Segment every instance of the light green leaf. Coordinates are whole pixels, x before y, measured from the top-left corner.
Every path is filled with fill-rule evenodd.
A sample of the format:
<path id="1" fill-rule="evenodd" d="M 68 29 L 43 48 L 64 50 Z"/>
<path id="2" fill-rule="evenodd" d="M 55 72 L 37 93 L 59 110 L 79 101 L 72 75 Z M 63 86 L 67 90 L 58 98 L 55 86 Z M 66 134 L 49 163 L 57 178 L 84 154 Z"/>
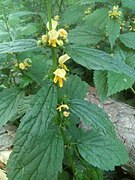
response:
<path id="1" fill-rule="evenodd" d="M 81 138 L 79 143 L 78 146 L 79 151 L 82 157 L 90 164 L 103 170 L 114 170 L 115 166 L 120 166 L 121 164 L 125 164 L 128 160 L 128 155 L 126 150 L 124 146 L 118 139 L 114 138 L 111 137 L 107 135 L 105 136 L 99 134 L 93 131 L 90 131 Z"/>
<path id="2" fill-rule="evenodd" d="M 24 52 L 29 50 L 33 50 L 33 49 L 37 48 L 37 41 L 33 39 L 22 39 L 13 41 L 10 42 L 0 43 L 0 54 L 3 54 L 11 52 Z"/>
<path id="3" fill-rule="evenodd" d="M 57 134 L 57 131 L 53 130 L 50 131 L 46 131 L 40 138 L 37 142 L 36 146 L 29 145 L 29 150 L 25 156 L 24 154 L 22 160 L 19 164 L 19 161 L 17 165 L 13 171 L 9 173 L 9 180 L 16 180 L 21 179 L 30 180 L 40 180 L 44 179 L 51 180 L 57 180 L 57 174 L 62 171 L 62 162 L 64 154 L 64 146 L 62 138 Z"/>
<path id="4" fill-rule="evenodd" d="M 45 132 L 47 130 L 48 126 L 52 119 L 55 115 L 56 111 L 57 101 L 56 87 L 51 84 L 52 83 L 46 81 L 45 86 L 40 89 L 40 90 L 35 97 L 32 103 L 31 102 L 31 107 L 29 110 L 22 119 L 19 127 L 17 132 L 14 144 L 14 149 L 9 161 L 8 169 L 10 170 L 9 177 L 10 180 L 18 180 L 17 176 L 20 171 L 21 168 L 23 173 L 23 165 L 21 164 L 25 156 L 30 157 L 26 155 L 32 151 L 29 149 L 34 149 L 36 145 L 41 137 Z M 28 169 L 29 172 L 29 168 L 33 168 L 30 165 Z M 37 164 L 35 164 L 36 166 L 37 168 Z"/>
<path id="5" fill-rule="evenodd" d="M 67 46 L 66 51 L 71 58 L 77 63 L 89 69 L 100 70 L 107 70 L 119 73 L 122 73 L 127 75 L 132 78 L 135 78 L 135 71 L 134 69 L 130 67 L 122 61 L 108 54 L 107 53 L 100 50 L 84 47 L 71 45 L 69 46 Z"/>
<path id="6" fill-rule="evenodd" d="M 102 8 L 95 10 L 93 13 L 89 14 L 85 20 L 85 25 L 88 25 L 90 27 L 94 27 L 99 29 L 103 31 L 101 32 L 105 32 L 106 30 L 106 26 L 108 22 L 109 17 L 108 16 L 108 9 L 106 8 Z"/>
<path id="7" fill-rule="evenodd" d="M 120 33 L 120 23 L 118 19 L 109 19 L 107 26 L 107 33 L 109 37 L 109 40 L 111 47 L 112 50 L 114 45 L 115 45 L 115 41 L 119 35 Z"/>
<path id="8" fill-rule="evenodd" d="M 36 24 L 32 23 L 28 24 L 23 27 L 19 27 L 22 29 L 20 29 L 21 31 L 21 35 L 26 35 L 24 36 L 28 35 L 32 35 L 32 34 L 37 32 L 38 30 L 36 26 Z"/>
<path id="9" fill-rule="evenodd" d="M 101 133 L 109 134 L 113 136 L 115 136 L 114 126 L 113 125 L 109 119 L 109 118 L 105 112 L 100 108 L 96 105 L 84 100 L 79 100 L 78 99 L 70 101 L 70 110 L 72 114 L 78 117 L 81 121 L 85 123 L 86 126 L 91 126 L 96 130 L 97 130 Z"/>
<path id="10" fill-rule="evenodd" d="M 10 88 L 12 89 L 5 89 L 1 92 L 0 93 L 0 128 L 6 123 L 9 121 L 13 120 L 13 119 L 18 113 L 18 106 L 19 106 L 21 101 L 24 96 L 23 92 L 18 90 L 14 88 Z"/>
<path id="11" fill-rule="evenodd" d="M 131 10 L 135 10 L 135 1 L 133 0 L 121 0 L 122 2 L 122 6 L 128 8 L 133 9 Z"/>
<path id="12" fill-rule="evenodd" d="M 130 78 L 130 77 L 123 74 L 119 74 L 112 72 L 108 72 L 108 91 L 107 96 L 109 96 L 118 92 L 122 91 L 123 90 L 127 90 L 125 89 L 131 88 L 134 83 L 134 81 L 135 79 Z"/>
<path id="13" fill-rule="evenodd" d="M 100 41 L 105 37 L 105 33 L 99 29 L 95 27 L 87 25 L 83 25 L 83 26 L 76 27 L 76 28 L 70 31 L 69 36 L 69 42 L 74 44 L 81 45 L 86 45 L 91 44 L 95 45 L 96 44 Z"/>
<path id="14" fill-rule="evenodd" d="M 102 101 L 106 100 L 107 96 L 108 85 L 107 84 L 107 71 L 94 71 L 94 83 L 96 87 L 96 90 L 101 100 Z"/>
<path id="15" fill-rule="evenodd" d="M 130 32 L 122 34 L 119 36 L 119 38 L 126 47 L 130 48 L 135 49 L 135 32 Z"/>
<path id="16" fill-rule="evenodd" d="M 64 96 L 71 100 L 76 98 L 83 99 L 84 99 L 88 90 L 88 84 L 84 81 L 80 80 L 82 79 L 77 76 L 71 76 L 67 79 L 68 80 L 64 82 L 64 84 L 63 88 L 59 89 L 60 100 L 63 96 Z"/>

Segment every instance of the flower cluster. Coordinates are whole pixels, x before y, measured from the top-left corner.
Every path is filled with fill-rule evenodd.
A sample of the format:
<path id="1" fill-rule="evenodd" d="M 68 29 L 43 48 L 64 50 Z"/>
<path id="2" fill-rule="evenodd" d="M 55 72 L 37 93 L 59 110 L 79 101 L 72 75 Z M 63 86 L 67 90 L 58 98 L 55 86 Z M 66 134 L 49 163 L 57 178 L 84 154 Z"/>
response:
<path id="1" fill-rule="evenodd" d="M 26 59 L 22 62 L 20 63 L 15 63 L 17 62 L 14 63 L 16 67 L 17 67 L 22 70 L 25 70 L 29 67 L 31 67 L 31 60 L 28 58 Z"/>
<path id="2" fill-rule="evenodd" d="M 58 25 L 58 21 L 51 19 L 51 28 L 49 23 L 48 21 L 46 25 L 48 32 L 48 33 L 42 36 L 41 40 L 38 41 L 38 45 L 40 45 L 40 44 L 52 46 L 52 47 L 63 46 L 64 42 L 68 41 L 67 40 L 68 34 L 66 30 L 62 28 L 58 30 L 56 30 Z M 59 16 L 55 16 L 55 18 L 53 18 L 59 20 Z"/>
<path id="3" fill-rule="evenodd" d="M 70 114 L 71 113 L 67 110 L 69 110 L 69 106 L 66 104 L 61 104 L 63 105 L 59 105 L 57 108 L 57 109 L 60 113 L 63 109 L 64 111 L 63 112 L 63 116 L 68 117 Z"/>
<path id="4" fill-rule="evenodd" d="M 121 15 L 121 11 L 117 11 L 119 10 L 118 4 L 117 6 L 114 6 L 112 10 L 108 12 L 109 17 L 112 19 L 118 19 Z"/>
<path id="5" fill-rule="evenodd" d="M 58 83 L 59 87 L 63 87 L 63 81 L 66 80 L 66 71 L 70 71 L 69 70 L 65 64 L 64 63 L 69 59 L 71 58 L 66 54 L 65 54 L 61 56 L 60 56 L 58 61 L 59 63 L 59 67 L 61 68 L 57 68 L 53 73 L 55 76 L 53 80 L 54 83 Z"/>

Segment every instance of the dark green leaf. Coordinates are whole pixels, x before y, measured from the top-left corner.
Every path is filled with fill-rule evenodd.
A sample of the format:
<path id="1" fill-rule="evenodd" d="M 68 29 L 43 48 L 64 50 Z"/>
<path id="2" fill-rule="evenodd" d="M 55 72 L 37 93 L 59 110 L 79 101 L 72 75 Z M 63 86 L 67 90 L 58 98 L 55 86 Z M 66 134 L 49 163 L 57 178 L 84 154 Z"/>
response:
<path id="1" fill-rule="evenodd" d="M 20 102 L 24 96 L 23 92 L 18 90 L 14 88 L 10 89 L 5 89 L 1 92 L 0 93 L 0 127 L 1 127 L 6 123 L 9 121 L 13 120 L 13 118 L 17 115 L 18 111 L 18 107 L 20 103 Z"/>
<path id="2" fill-rule="evenodd" d="M 70 76 L 67 80 L 66 82 L 65 80 L 64 87 L 60 89 L 59 88 L 60 99 L 64 96 L 71 100 L 74 99 L 78 98 L 80 99 L 84 99 L 88 90 L 88 84 L 84 81 L 80 80 L 82 79 L 77 76 Z"/>
<path id="3" fill-rule="evenodd" d="M 23 155 L 23 158 L 21 162 L 17 164 L 17 165 L 14 170 L 10 173 L 9 174 L 9 179 L 12 180 L 24 179 L 27 180 L 40 180 L 44 179 L 51 180 L 53 176 L 53 180 L 57 180 L 57 176 L 58 172 L 61 172 L 62 168 L 62 162 L 64 154 L 64 146 L 62 138 L 57 134 L 57 131 L 53 130 L 50 131 L 46 131 L 40 138 L 37 142 L 36 146 L 29 145 L 29 150 L 26 155 Z"/>
<path id="4" fill-rule="evenodd" d="M 89 4 L 97 2 L 106 2 L 108 0 L 81 0 L 80 3 L 80 4 L 85 5 L 85 4 Z"/>
<path id="5" fill-rule="evenodd" d="M 101 135 L 93 131 L 91 131 L 89 132 L 83 136 L 79 143 L 78 146 L 79 151 L 82 157 L 90 164 L 103 170 L 112 170 L 116 167 L 114 166 L 120 166 L 121 164 L 125 164 L 128 160 L 128 155 L 126 150 L 123 144 L 117 139 L 106 135 L 106 136 Z"/>
<path id="6" fill-rule="evenodd" d="M 107 95 L 109 96 L 118 92 L 122 91 L 123 90 L 127 90 L 125 89 L 131 88 L 134 82 L 134 79 L 130 78 L 130 77 L 123 74 L 119 74 L 112 72 L 108 72 L 108 91 Z"/>
<path id="7" fill-rule="evenodd" d="M 47 129 L 48 126 L 50 122 L 54 116 L 56 112 L 57 100 L 56 89 L 57 88 L 50 83 L 51 82 L 46 82 L 45 86 L 40 89 L 40 90 L 37 94 L 34 99 L 31 107 L 24 117 L 23 118 L 17 132 L 14 144 L 14 149 L 12 154 L 10 158 L 8 167 L 10 171 L 9 175 L 9 179 L 12 180 L 16 180 L 20 179 L 16 176 L 20 175 L 20 171 L 21 169 L 23 173 L 23 168 L 22 161 L 27 155 L 31 150 L 29 149 L 34 149 L 36 145 L 40 138 Z M 37 166 L 36 162 L 35 165 Z M 28 169 L 29 172 L 29 169 L 31 166 Z M 22 172 L 21 175 L 22 177 Z"/>
<path id="8" fill-rule="evenodd" d="M 96 49 L 92 49 L 90 48 L 71 45 L 69 46 L 67 46 L 66 50 L 68 54 L 76 63 L 80 64 L 85 67 L 89 69 L 100 70 L 107 70 L 119 73 L 122 73 L 127 75 L 132 78 L 135 78 L 135 70 L 127 65 L 122 61 L 110 55 L 105 52 Z"/>
<path id="9" fill-rule="evenodd" d="M 123 42 L 125 46 L 130 48 L 135 49 L 135 32 L 130 32 L 122 34 L 119 36 L 119 37 L 122 42 L 122 44 Z"/>
<path id="10" fill-rule="evenodd" d="M 78 99 L 70 101 L 70 110 L 73 115 L 77 116 L 85 125 L 89 127 L 90 126 L 96 130 L 99 130 L 99 132 L 112 135 L 113 136 L 115 136 L 114 126 L 113 125 L 109 119 L 109 118 L 105 112 L 100 108 L 96 105 L 84 100 L 79 100 Z"/>
<path id="11" fill-rule="evenodd" d="M 69 42 L 74 44 L 83 45 L 94 44 L 94 45 L 96 44 L 105 37 L 105 33 L 99 29 L 95 27 L 87 25 L 83 25 L 83 26 L 76 27 L 76 28 L 71 31 L 70 30 L 69 37 Z"/>
<path id="12" fill-rule="evenodd" d="M 94 83 L 96 87 L 97 92 L 100 97 L 101 101 L 102 101 L 106 100 L 107 96 L 108 85 L 107 84 L 107 71 L 95 71 L 94 74 Z"/>
<path id="13" fill-rule="evenodd" d="M 21 39 L 19 40 L 12 41 L 10 42 L 0 43 L 0 54 L 2 54 L 12 52 L 22 52 L 35 49 L 36 47 L 37 49 L 37 41 L 33 39 Z"/>
<path id="14" fill-rule="evenodd" d="M 111 50 L 115 44 L 115 40 L 116 40 L 120 33 L 120 23 L 118 19 L 109 19 L 107 26 L 107 33 L 109 37 L 109 41 L 111 46 Z"/>

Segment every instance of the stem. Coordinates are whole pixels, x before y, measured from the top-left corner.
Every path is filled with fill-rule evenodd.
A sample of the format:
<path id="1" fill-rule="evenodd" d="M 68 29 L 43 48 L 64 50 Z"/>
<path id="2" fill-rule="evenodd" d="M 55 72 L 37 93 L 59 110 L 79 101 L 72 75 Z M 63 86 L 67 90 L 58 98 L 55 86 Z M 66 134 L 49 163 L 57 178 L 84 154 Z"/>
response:
<path id="1" fill-rule="evenodd" d="M 135 94 L 135 90 L 131 87 L 132 92 Z"/>
<path id="2" fill-rule="evenodd" d="M 75 173 L 75 168 L 74 163 L 72 157 L 71 152 L 69 148 L 70 147 L 67 147 L 67 151 L 69 162 L 73 171 L 74 175 Z M 64 142 L 67 146 L 69 144 L 68 140 L 64 132 L 63 128 L 61 128 L 61 132 L 63 139 Z"/>
<path id="3" fill-rule="evenodd" d="M 49 23 L 49 29 L 51 30 L 52 29 L 52 25 L 51 16 L 52 16 L 51 9 L 51 1 L 49 0 L 47 0 L 47 10 Z"/>

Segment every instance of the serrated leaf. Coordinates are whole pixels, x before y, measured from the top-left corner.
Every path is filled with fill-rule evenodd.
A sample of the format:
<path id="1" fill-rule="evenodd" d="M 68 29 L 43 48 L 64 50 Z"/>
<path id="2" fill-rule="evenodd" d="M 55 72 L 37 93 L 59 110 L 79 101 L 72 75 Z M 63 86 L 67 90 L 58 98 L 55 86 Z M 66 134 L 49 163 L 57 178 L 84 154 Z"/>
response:
<path id="1" fill-rule="evenodd" d="M 130 32 L 122 34 L 119 36 L 119 38 L 126 47 L 130 48 L 135 49 L 135 32 Z"/>
<path id="2" fill-rule="evenodd" d="M 77 27 L 69 32 L 69 42 L 74 44 L 81 45 L 86 45 L 90 44 L 94 45 L 98 43 L 100 41 L 105 37 L 105 33 L 99 29 L 95 27 L 87 25 L 85 25 Z"/>
<path id="3" fill-rule="evenodd" d="M 91 26 L 99 29 L 103 31 L 104 33 L 106 30 L 106 26 L 108 22 L 108 9 L 106 8 L 102 8 L 95 10 L 95 11 L 88 15 L 85 21 L 85 23 L 87 26 L 88 24 L 90 28 Z"/>
<path id="4" fill-rule="evenodd" d="M 93 129 L 97 130 L 101 133 L 109 134 L 113 136 L 115 136 L 114 126 L 113 125 L 109 119 L 109 118 L 105 112 L 100 108 L 96 105 L 84 100 L 79 100 L 78 99 L 70 101 L 70 110 L 72 114 L 76 116 L 87 126 L 92 126 Z"/>
<path id="5" fill-rule="evenodd" d="M 43 179 L 52 180 L 52 176 L 53 178 L 53 180 L 57 180 L 57 176 L 58 172 L 61 172 L 62 168 L 62 162 L 64 154 L 64 146 L 63 141 L 61 137 L 57 135 L 57 131 L 53 130 L 50 131 L 46 131 L 40 138 L 37 142 L 36 146 L 29 146 L 29 150 L 26 155 L 27 156 L 24 156 L 22 160 L 18 165 L 14 171 L 14 172 L 9 173 L 9 180 L 16 180 L 21 179 L 30 180 L 36 180 Z"/>
<path id="6" fill-rule="evenodd" d="M 128 160 L 128 155 L 126 150 L 124 146 L 118 139 L 114 138 L 111 137 L 107 135 L 105 136 L 99 134 L 93 131 L 90 131 L 81 138 L 79 143 L 78 146 L 79 151 L 82 157 L 90 164 L 103 170 L 114 170 L 115 166 L 120 166 L 121 164 L 125 164 Z"/>
<path id="7" fill-rule="evenodd" d="M 102 101 L 106 100 L 107 96 L 108 85 L 107 82 L 107 71 L 94 71 L 94 83 L 96 87 L 97 92 L 101 100 Z"/>
<path id="8" fill-rule="evenodd" d="M 9 179 L 12 180 L 18 180 L 17 175 L 20 171 L 21 168 L 23 170 L 21 163 L 25 156 L 29 153 L 31 148 L 35 149 L 35 144 L 36 145 L 40 138 L 47 129 L 48 126 L 54 116 L 56 112 L 57 100 L 56 87 L 51 84 L 50 82 L 46 82 L 45 86 L 40 89 L 40 90 L 35 97 L 32 103 L 31 104 L 31 108 L 22 119 L 15 138 L 14 147 L 13 153 L 12 153 L 10 158 L 8 167 L 10 171 L 9 175 Z"/>
<path id="9" fill-rule="evenodd" d="M 84 99 L 88 90 L 88 84 L 84 81 L 80 80 L 82 79 L 77 76 L 71 76 L 66 80 L 68 81 L 65 81 L 63 88 L 59 89 L 60 100 L 63 96 L 65 96 L 69 99 L 71 100 L 76 98 L 83 99 Z"/>
<path id="10" fill-rule="evenodd" d="M 127 0 L 129 1 L 125 0 L 121 0 L 122 2 L 122 6 L 128 8 L 133 9 L 131 10 L 135 10 L 135 1 L 133 0 Z"/>
<path id="11" fill-rule="evenodd" d="M 108 20 L 107 29 L 107 33 L 109 37 L 109 40 L 111 47 L 112 50 L 114 45 L 115 45 L 115 41 L 119 35 L 120 33 L 120 23 L 118 19 L 110 19 Z"/>
<path id="12" fill-rule="evenodd" d="M 135 78 L 135 71 L 134 69 L 130 67 L 122 61 L 116 58 L 115 57 L 108 54 L 107 53 L 100 50 L 84 47 L 78 46 L 80 47 L 73 45 L 69 45 L 71 46 L 67 46 L 66 49 L 67 54 L 77 63 L 89 69 L 100 70 L 107 70 L 112 71 L 118 73 L 122 73 L 127 75 L 132 78 Z"/>
<path id="13" fill-rule="evenodd" d="M 5 89 L 1 92 L 0 93 L 0 128 L 6 123 L 9 121 L 13 120 L 13 119 L 18 113 L 18 106 L 19 106 L 21 101 L 24 96 L 23 92 L 18 90 L 14 88 L 10 88 L 12 89 Z"/>
<path id="14" fill-rule="evenodd" d="M 108 91 L 107 96 L 109 96 L 118 92 L 122 91 L 123 90 L 127 90 L 125 89 L 131 88 L 134 82 L 134 79 L 130 78 L 130 77 L 123 74 L 119 74 L 112 72 L 108 72 Z"/>
<path id="15" fill-rule="evenodd" d="M 37 41 L 33 39 L 21 39 L 19 40 L 12 41 L 10 42 L 0 43 L 0 54 L 3 54 L 11 52 L 24 52 L 30 50 L 36 49 L 37 47 Z"/>

